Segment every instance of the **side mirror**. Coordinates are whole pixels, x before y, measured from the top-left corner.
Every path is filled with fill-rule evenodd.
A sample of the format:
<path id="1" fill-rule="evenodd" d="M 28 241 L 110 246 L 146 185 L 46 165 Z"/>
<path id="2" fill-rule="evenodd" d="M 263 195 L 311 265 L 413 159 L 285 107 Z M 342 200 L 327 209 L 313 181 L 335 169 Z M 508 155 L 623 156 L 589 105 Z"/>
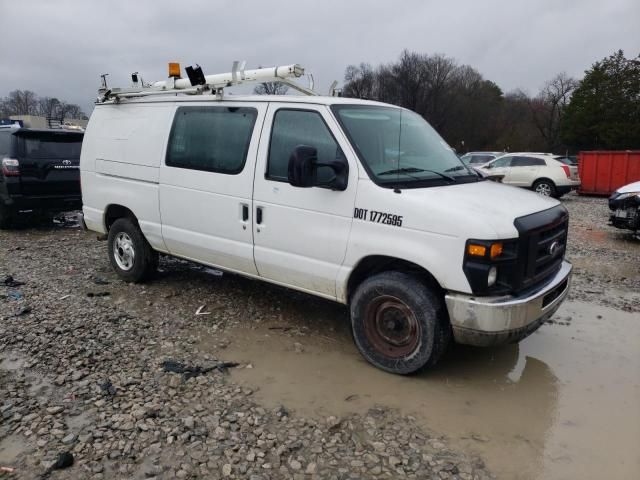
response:
<path id="1" fill-rule="evenodd" d="M 317 160 L 317 149 L 313 147 L 305 145 L 300 145 L 295 147 L 289 158 L 288 169 L 288 181 L 293 186 L 305 188 L 312 187 L 317 184 L 317 170 L 316 166 Z"/>
<path id="2" fill-rule="evenodd" d="M 348 173 L 348 163 L 343 159 L 338 159 L 334 161 L 325 163 L 318 163 L 317 158 L 317 148 L 306 145 L 300 145 L 295 147 L 289 158 L 288 171 L 288 180 L 291 185 L 296 187 L 307 188 L 317 186 L 328 187 L 334 190 L 345 190 L 347 187 Z M 319 181 L 318 176 L 318 168 L 330 168 L 333 172 L 333 177 L 326 181 Z"/>

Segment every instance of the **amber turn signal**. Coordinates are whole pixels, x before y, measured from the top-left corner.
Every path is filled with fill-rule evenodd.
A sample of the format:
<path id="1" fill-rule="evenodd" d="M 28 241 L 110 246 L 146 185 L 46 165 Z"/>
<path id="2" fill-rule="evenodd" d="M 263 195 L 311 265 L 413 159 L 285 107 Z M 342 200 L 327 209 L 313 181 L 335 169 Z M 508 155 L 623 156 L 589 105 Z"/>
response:
<path id="1" fill-rule="evenodd" d="M 503 252 L 504 246 L 502 242 L 493 243 L 489 246 L 479 244 L 471 243 L 467 245 L 467 254 L 471 256 L 481 257 L 485 257 L 489 253 L 490 258 L 494 259 L 500 256 Z"/>
<path id="2" fill-rule="evenodd" d="M 490 257 L 493 259 L 499 256 L 503 253 L 503 244 L 501 243 L 494 243 L 491 245 L 490 252 Z"/>
<path id="3" fill-rule="evenodd" d="M 488 248 L 483 245 L 473 244 L 469 244 L 467 247 L 467 253 L 472 256 L 477 256 L 484 257 Z"/>

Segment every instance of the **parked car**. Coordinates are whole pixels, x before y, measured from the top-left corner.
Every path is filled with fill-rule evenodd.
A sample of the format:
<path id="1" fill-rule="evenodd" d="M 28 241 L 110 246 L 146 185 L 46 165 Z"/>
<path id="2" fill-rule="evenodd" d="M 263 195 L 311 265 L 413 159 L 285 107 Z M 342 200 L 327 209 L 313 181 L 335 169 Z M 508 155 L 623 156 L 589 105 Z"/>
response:
<path id="1" fill-rule="evenodd" d="M 504 155 L 504 152 L 468 152 L 459 158 L 467 165 L 473 166 L 477 166 L 485 164 L 498 157 Z"/>
<path id="2" fill-rule="evenodd" d="M 48 214 L 81 208 L 81 198 L 79 164 L 83 133 L 61 130 L 18 128 L 12 126 L 0 128 L 0 160 L 1 164 L 0 183 L 0 228 L 5 228 L 11 225 L 22 213 L 33 213 Z"/>
<path id="3" fill-rule="evenodd" d="M 490 172 L 483 170 L 477 166 L 470 165 L 467 167 L 471 169 L 475 172 L 481 177 L 487 180 L 496 181 L 494 182 L 502 183 L 502 181 L 504 177 L 504 175 L 498 174 L 491 174 Z"/>
<path id="4" fill-rule="evenodd" d="M 574 189 L 580 187 L 580 180 L 578 174 L 578 166 L 568 165 L 558 160 L 553 154 L 543 153 L 532 153 L 524 152 L 506 154 L 480 167 L 484 172 L 496 175 L 504 175 L 501 183 L 531 189 L 542 195 L 558 198 Z"/>
<path id="5" fill-rule="evenodd" d="M 577 156 L 568 156 L 564 155 L 566 156 L 556 156 L 555 159 L 566 165 L 574 166 L 578 166 L 578 160 Z"/>
<path id="6" fill-rule="evenodd" d="M 618 188 L 609 198 L 609 209 L 613 212 L 610 218 L 610 224 L 618 228 L 630 230 L 637 234 L 640 230 L 640 181 Z"/>
<path id="7" fill-rule="evenodd" d="M 104 87 L 87 126 L 81 160 L 84 223 L 88 229 L 107 236 L 107 254 L 114 270 L 124 281 L 139 282 L 149 278 L 156 269 L 160 252 L 334 300 L 349 305 L 353 337 L 359 350 L 370 363 L 389 372 L 404 374 L 435 365 L 450 341 L 483 346 L 517 342 L 537 329 L 555 312 L 568 293 L 572 266 L 564 260 L 569 214 L 559 202 L 486 181 L 468 169 L 420 115 L 392 105 L 343 97 L 301 96 L 178 95 L 173 83 L 158 82 L 160 90 L 144 87 L 137 91 Z M 295 66 L 245 72 L 242 78 L 266 78 L 269 73 L 301 71 Z M 206 81 L 224 85 L 242 77 L 236 74 L 216 74 Z"/>

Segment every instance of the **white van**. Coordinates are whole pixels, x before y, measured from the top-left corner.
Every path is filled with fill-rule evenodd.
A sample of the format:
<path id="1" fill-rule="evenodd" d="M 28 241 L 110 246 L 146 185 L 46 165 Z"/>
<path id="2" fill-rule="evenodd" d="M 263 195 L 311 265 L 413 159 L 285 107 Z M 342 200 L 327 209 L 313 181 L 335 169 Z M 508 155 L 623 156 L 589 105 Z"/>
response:
<path id="1" fill-rule="evenodd" d="M 337 97 L 176 95 L 117 99 L 97 104 L 87 127 L 80 161 L 84 220 L 88 229 L 108 235 L 108 254 L 114 270 L 126 281 L 137 282 L 148 279 L 157 267 L 159 252 L 316 295 L 349 305 L 354 339 L 363 356 L 377 367 L 404 375 L 435 364 L 452 338 L 459 343 L 485 346 L 518 341 L 530 334 L 555 312 L 568 293 L 571 265 L 564 260 L 568 223 L 568 212 L 555 200 L 485 180 L 464 166 L 452 150 L 420 116 L 408 110 L 381 103 Z"/>

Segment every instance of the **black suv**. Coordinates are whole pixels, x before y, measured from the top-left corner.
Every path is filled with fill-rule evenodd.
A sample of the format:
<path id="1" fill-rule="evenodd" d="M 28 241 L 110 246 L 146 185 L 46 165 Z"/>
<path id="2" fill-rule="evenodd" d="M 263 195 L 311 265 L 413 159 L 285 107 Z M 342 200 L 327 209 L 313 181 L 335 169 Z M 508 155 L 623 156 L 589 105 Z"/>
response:
<path id="1" fill-rule="evenodd" d="M 31 212 L 48 214 L 82 208 L 81 198 L 79 161 L 83 137 L 83 133 L 76 131 L 18 128 L 13 127 L 0 127 L 0 228 L 6 228 L 22 213 Z"/>

